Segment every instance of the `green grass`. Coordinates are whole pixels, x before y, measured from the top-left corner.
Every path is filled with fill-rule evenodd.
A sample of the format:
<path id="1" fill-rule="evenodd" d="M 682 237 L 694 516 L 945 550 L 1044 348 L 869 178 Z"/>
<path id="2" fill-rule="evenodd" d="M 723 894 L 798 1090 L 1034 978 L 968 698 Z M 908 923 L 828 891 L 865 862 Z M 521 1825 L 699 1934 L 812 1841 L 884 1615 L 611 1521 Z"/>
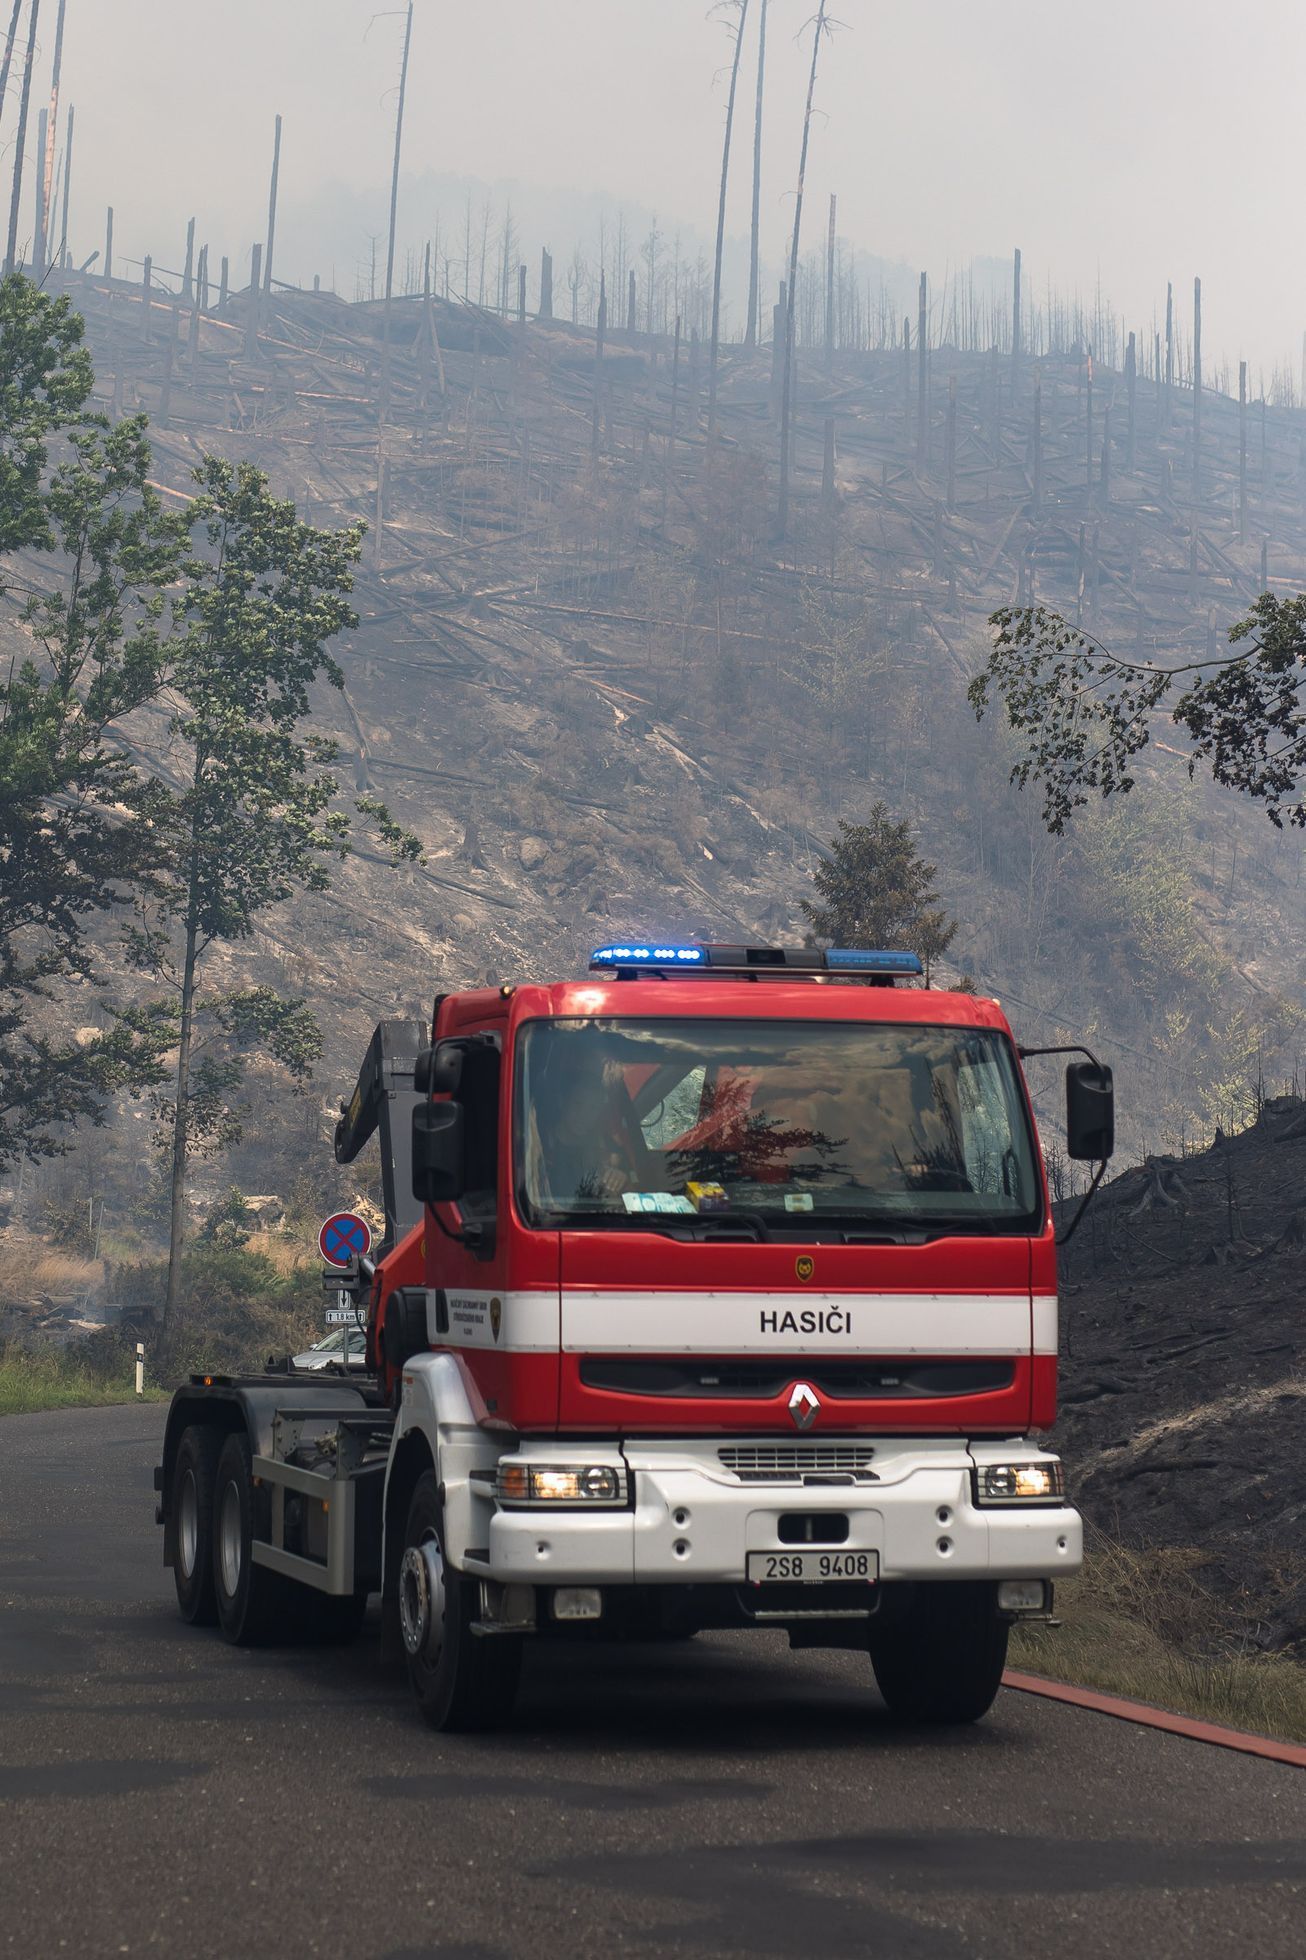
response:
<path id="1" fill-rule="evenodd" d="M 1019 1670 L 1145 1702 L 1170 1711 L 1286 1741 L 1306 1742 L 1306 1666 L 1290 1655 L 1247 1651 L 1213 1599 L 1192 1575 L 1201 1555 L 1190 1549 L 1152 1548 L 1144 1555 L 1093 1532 L 1082 1575 L 1057 1587 L 1057 1614 L 1061 1628 L 1017 1627 L 1010 1644 L 1009 1665 Z"/>
<path id="2" fill-rule="evenodd" d="M 133 1371 L 121 1375 L 94 1370 L 82 1359 L 59 1350 L 35 1350 L 10 1347 L 0 1351 L 0 1416 L 35 1412 L 68 1407 L 100 1406 L 136 1401 Z M 144 1399 L 154 1401 L 166 1399 L 166 1391 L 146 1384 Z"/>

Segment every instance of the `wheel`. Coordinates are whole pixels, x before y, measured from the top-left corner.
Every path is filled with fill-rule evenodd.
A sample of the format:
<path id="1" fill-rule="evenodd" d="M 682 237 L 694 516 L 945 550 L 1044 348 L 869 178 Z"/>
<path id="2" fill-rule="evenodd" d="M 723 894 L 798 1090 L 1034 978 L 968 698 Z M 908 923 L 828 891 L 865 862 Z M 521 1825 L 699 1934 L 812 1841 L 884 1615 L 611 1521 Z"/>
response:
<path id="1" fill-rule="evenodd" d="M 252 1483 L 250 1447 L 246 1435 L 235 1432 L 227 1436 L 218 1458 L 213 1497 L 212 1567 L 218 1620 L 225 1637 L 235 1645 L 260 1645 L 287 1628 L 291 1613 L 290 1587 L 276 1574 L 253 1563 L 251 1552 L 253 1538 L 267 1536 L 268 1495 Z"/>
<path id="2" fill-rule="evenodd" d="M 871 1656 L 877 1685 L 892 1714 L 902 1720 L 924 1724 L 961 1724 L 975 1721 L 989 1711 L 1000 1685 L 1007 1654 L 1008 1624 L 997 1613 L 995 1586 L 987 1581 L 919 1584 L 906 1614 L 871 1633 Z"/>
<path id="3" fill-rule="evenodd" d="M 222 1434 L 207 1426 L 190 1426 L 183 1431 L 174 1464 L 171 1503 L 175 1537 L 173 1570 L 178 1603 L 183 1618 L 193 1625 L 213 1625 L 217 1617 L 212 1556 L 213 1487 Z"/>
<path id="4" fill-rule="evenodd" d="M 400 1626 L 410 1682 L 420 1710 L 432 1727 L 447 1731 L 474 1731 L 495 1727 L 510 1715 L 517 1688 L 521 1661 L 521 1638 L 508 1635 L 477 1636 L 471 1630 L 479 1595 L 477 1583 L 447 1566 L 443 1557 L 441 1509 L 436 1476 L 429 1471 L 419 1479 L 409 1506 L 399 1580 Z"/>

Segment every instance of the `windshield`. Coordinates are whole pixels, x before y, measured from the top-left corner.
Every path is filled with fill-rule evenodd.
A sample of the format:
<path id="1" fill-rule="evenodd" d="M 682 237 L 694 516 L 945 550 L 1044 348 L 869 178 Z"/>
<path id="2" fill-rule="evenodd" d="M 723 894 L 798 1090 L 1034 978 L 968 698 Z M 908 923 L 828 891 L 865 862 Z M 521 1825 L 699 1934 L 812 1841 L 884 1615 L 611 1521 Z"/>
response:
<path id="1" fill-rule="evenodd" d="M 517 1181 L 524 1217 L 532 1224 L 694 1224 L 756 1221 L 757 1233 L 830 1227 L 1032 1232 L 1041 1225 L 1042 1197 L 1030 1132 L 1009 1042 L 990 1030 L 912 1025 L 780 1021 L 588 1019 L 530 1023 L 519 1036 L 516 1130 Z"/>

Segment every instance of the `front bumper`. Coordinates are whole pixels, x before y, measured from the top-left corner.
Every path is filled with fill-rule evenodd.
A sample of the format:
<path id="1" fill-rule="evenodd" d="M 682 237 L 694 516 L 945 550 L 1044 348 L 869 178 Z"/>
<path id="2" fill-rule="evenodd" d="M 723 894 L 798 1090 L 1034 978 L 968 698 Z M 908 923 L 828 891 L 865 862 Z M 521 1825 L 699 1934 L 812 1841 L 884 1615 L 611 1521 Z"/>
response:
<path id="1" fill-rule="evenodd" d="M 1082 1562 L 1082 1520 L 1070 1504 L 977 1507 L 973 1501 L 972 1474 L 976 1461 L 1003 1453 L 988 1443 L 972 1450 L 952 1439 L 891 1440 L 876 1443 L 873 1482 L 744 1481 L 722 1467 L 714 1441 L 627 1443 L 623 1448 L 547 1445 L 520 1450 L 535 1463 L 548 1458 L 624 1464 L 630 1474 L 634 1504 L 622 1510 L 496 1509 L 489 1523 L 489 1574 L 506 1584 L 744 1584 L 748 1553 L 794 1550 L 794 1539 L 781 1537 L 781 1520 L 834 1513 L 847 1518 L 847 1533 L 836 1549 L 876 1553 L 881 1581 L 1031 1578 L 1058 1579 L 1078 1570 Z M 1028 1462 L 1044 1453 L 1014 1445 L 1005 1454 Z"/>

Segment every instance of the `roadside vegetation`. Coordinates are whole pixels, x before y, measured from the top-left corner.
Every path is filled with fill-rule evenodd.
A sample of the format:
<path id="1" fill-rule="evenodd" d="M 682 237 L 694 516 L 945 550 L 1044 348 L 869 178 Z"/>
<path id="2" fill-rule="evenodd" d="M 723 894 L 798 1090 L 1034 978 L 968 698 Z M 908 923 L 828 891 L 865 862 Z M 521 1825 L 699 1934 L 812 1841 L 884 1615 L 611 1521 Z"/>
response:
<path id="1" fill-rule="evenodd" d="M 134 1368 L 125 1358 L 117 1358 L 111 1368 L 90 1359 L 78 1348 L 36 1348 L 14 1345 L 0 1349 L 0 1416 L 29 1413 L 60 1408 L 98 1406 L 135 1401 Z M 165 1399 L 166 1391 L 146 1380 L 145 1399 L 156 1401 Z"/>
<path id="2" fill-rule="evenodd" d="M 321 1334 L 322 1299 L 318 1266 L 289 1235 L 257 1231 L 232 1244 L 228 1203 L 218 1233 L 200 1237 L 183 1258 L 176 1313 L 164 1330 L 155 1317 L 167 1283 L 167 1259 L 152 1252 L 113 1265 L 105 1282 L 118 1319 L 113 1326 L 61 1345 L 34 1335 L 0 1344 L 0 1415 L 69 1406 L 91 1406 L 134 1399 L 135 1343 L 145 1341 L 147 1397 L 162 1398 L 193 1372 L 256 1372 L 271 1358 L 301 1351 Z M 87 1272 L 99 1281 L 102 1267 L 46 1253 L 32 1269 L 50 1285 L 68 1266 L 79 1284 Z"/>
<path id="3" fill-rule="evenodd" d="M 1197 1548 L 1152 1547 L 1137 1551 L 1088 1526 L 1084 1571 L 1056 1588 L 1059 1628 L 1025 1627 L 1014 1632 L 1008 1662 L 1013 1669 L 1145 1702 L 1181 1714 L 1288 1741 L 1306 1742 L 1306 1666 L 1289 1654 L 1259 1652 L 1194 1573 L 1203 1556 Z"/>

